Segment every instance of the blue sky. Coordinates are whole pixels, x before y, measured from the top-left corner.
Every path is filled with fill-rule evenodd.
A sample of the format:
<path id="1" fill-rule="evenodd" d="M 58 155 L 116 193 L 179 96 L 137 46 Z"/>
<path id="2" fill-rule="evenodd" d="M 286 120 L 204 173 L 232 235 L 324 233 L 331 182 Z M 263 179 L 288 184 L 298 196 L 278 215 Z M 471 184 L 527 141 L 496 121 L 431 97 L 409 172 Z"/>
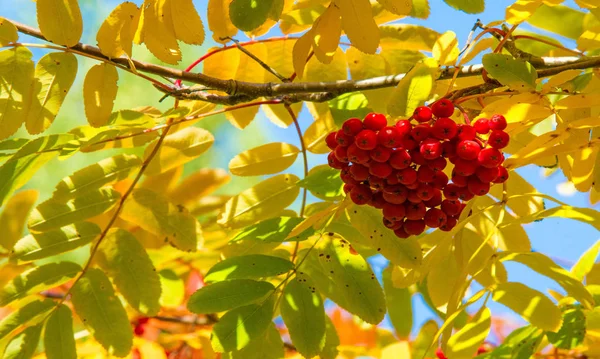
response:
<path id="1" fill-rule="evenodd" d="M 560 265 L 570 265 L 592 244 L 600 237 L 593 227 L 574 221 L 562 219 L 546 219 L 540 222 L 525 225 L 534 249 L 556 259 Z M 259 144 L 263 141 L 286 141 L 298 145 L 298 140 L 292 127 L 285 129 L 280 129 L 269 122 L 261 114 L 246 131 L 241 132 L 226 124 L 217 131 L 215 149 L 219 155 L 214 156 L 211 165 L 225 167 L 230 158 L 240 151 Z M 431 0 L 431 16 L 428 20 L 402 19 L 401 23 L 412 23 L 430 27 L 440 32 L 451 30 L 457 33 L 461 48 L 477 18 L 486 23 L 504 18 L 505 8 L 511 4 L 513 0 L 487 0 L 485 13 L 472 15 L 453 10 L 441 0 Z M 590 207 L 588 195 L 579 193 L 566 197 L 557 192 L 557 186 L 565 181 L 564 177 L 558 172 L 549 177 L 544 177 L 540 168 L 530 166 L 518 171 L 540 191 L 551 195 L 575 206 Z M 111 0 L 80 0 L 85 19 L 83 42 L 95 44 L 95 34 L 101 21 L 105 18 L 119 1 Z M 0 16 L 16 20 L 35 26 L 35 3 L 31 1 L 17 0 L 0 0 Z M 559 289 L 555 283 L 528 270 L 519 265 L 508 264 L 509 280 L 521 281 L 545 292 L 548 288 Z M 197 49 L 186 49 L 181 69 L 213 44 L 208 43 Z M 421 303 L 415 299 L 416 323 L 420 324 L 429 316 Z M 206 0 L 194 1 L 206 25 Z M 300 123 L 304 129 L 312 122 L 306 109 L 300 116 Z M 76 166 L 65 161 L 63 169 L 52 169 L 68 175 Z M 324 157 L 311 155 L 309 159 L 311 166 L 325 162 Z M 492 310 L 496 314 L 509 312 L 500 306 L 493 305 Z M 293 172 L 301 176 L 302 169 L 299 162 L 293 168 Z M 83 116 L 81 105 L 74 102 L 73 106 L 80 111 L 80 120 Z M 378 267 L 383 264 L 381 260 L 374 260 L 373 264 Z M 524 24 L 523 29 L 539 31 Z M 137 49 L 135 54 L 146 54 L 143 50 Z M 566 41 L 567 46 L 573 46 L 572 41 Z M 78 82 L 82 79 L 82 72 L 78 76 Z M 41 52 L 35 51 L 36 57 L 40 56 Z M 144 101 L 148 96 L 140 96 Z M 253 136 L 259 132 L 263 136 Z M 570 6 L 573 1 L 566 1 Z M 46 186 L 40 182 L 40 186 Z"/>

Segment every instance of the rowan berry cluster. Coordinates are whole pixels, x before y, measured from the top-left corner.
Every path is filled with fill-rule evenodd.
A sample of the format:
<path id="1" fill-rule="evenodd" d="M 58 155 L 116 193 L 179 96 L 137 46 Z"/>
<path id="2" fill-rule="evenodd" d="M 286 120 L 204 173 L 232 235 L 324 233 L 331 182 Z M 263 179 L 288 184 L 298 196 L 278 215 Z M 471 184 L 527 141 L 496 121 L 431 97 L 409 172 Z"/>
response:
<path id="1" fill-rule="evenodd" d="M 473 124 L 458 124 L 450 118 L 454 112 L 454 105 L 450 100 L 442 99 L 431 105 L 417 108 L 411 118 L 399 121 L 390 127 L 384 114 L 369 113 L 363 120 L 352 118 L 344 122 L 341 130 L 329 134 L 325 141 L 332 151 L 327 158 L 330 167 L 341 170 L 341 178 L 345 184 L 343 189 L 357 205 L 367 204 L 382 210 L 384 224 L 402 238 L 420 234 L 428 227 L 449 231 L 456 225 L 458 217 L 465 206 L 465 202 L 488 193 L 491 184 L 505 182 L 509 176 L 502 164 L 505 158 L 500 150 L 509 144 L 509 135 L 503 131 L 508 124 L 502 115 L 495 115 L 488 119 L 479 119 Z M 452 171 L 446 169 L 449 161 L 453 166 Z"/>

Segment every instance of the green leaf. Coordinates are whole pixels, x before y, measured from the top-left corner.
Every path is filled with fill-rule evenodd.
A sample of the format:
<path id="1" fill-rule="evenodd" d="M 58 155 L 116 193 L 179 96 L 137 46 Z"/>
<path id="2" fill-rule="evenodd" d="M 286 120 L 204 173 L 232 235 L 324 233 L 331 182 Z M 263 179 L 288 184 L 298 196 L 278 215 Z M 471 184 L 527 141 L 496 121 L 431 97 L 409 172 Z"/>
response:
<path id="1" fill-rule="evenodd" d="M 306 260 L 299 269 L 298 278 L 303 279 L 304 272 L 310 277 L 319 291 L 326 296 L 351 313 L 372 324 L 376 324 L 382 321 L 386 311 L 383 291 L 369 265 L 363 257 L 358 254 L 352 254 L 346 241 L 337 239 L 323 238 L 319 244 L 308 254 Z"/>
<path id="2" fill-rule="evenodd" d="M 231 242 L 235 242 L 243 240 L 254 240 L 273 243 L 284 242 L 288 236 L 297 225 L 301 223 L 304 219 L 299 217 L 277 217 L 268 219 L 246 227 L 234 237 L 232 238 Z M 290 239 L 290 241 L 302 241 L 307 239 L 314 233 L 314 229 L 308 229 L 300 234 L 298 237 Z"/>
<path id="3" fill-rule="evenodd" d="M 187 306 L 190 311 L 199 314 L 203 314 L 221 312 L 247 305 L 255 302 L 263 298 L 274 290 L 274 286 L 269 282 L 246 279 L 235 279 L 226 281 L 218 282 L 203 287 L 192 294 L 188 301 Z"/>
<path id="4" fill-rule="evenodd" d="M 550 6 L 543 3 L 526 22 L 534 26 L 548 31 L 557 34 L 564 36 L 571 39 L 578 39 L 584 30 L 585 13 L 563 5 Z"/>
<path id="5" fill-rule="evenodd" d="M 247 346 L 251 341 L 261 337 L 271 324 L 274 308 L 273 300 L 268 300 L 261 304 L 253 304 L 237 308 L 230 311 L 221 317 L 218 323 L 213 326 L 211 341 L 213 349 L 217 352 L 224 352 L 240 350 Z"/>
<path id="6" fill-rule="evenodd" d="M 23 232 L 30 212 L 38 198 L 39 192 L 35 190 L 24 190 L 18 192 L 12 196 L 2 208 L 0 215 L 0 228 L 2 228 L 2 234 L 0 237 L 0 246 L 7 250 L 11 250 L 23 235 Z"/>
<path id="7" fill-rule="evenodd" d="M 284 344 L 280 333 L 272 322 L 263 335 L 252 340 L 249 344 L 239 351 L 227 352 L 222 354 L 222 359 L 280 359 L 285 357 L 284 348 Z"/>
<path id="8" fill-rule="evenodd" d="M 412 7 L 410 15 L 412 17 L 422 19 L 427 19 L 429 16 L 430 12 L 430 8 L 428 2 L 428 0 L 412 0 Z"/>
<path id="9" fill-rule="evenodd" d="M 3 90 L 0 93 L 0 139 L 4 139 L 14 134 L 22 124 L 25 119 L 27 111 L 26 103 L 28 98 L 33 80 L 34 68 L 31 51 L 27 47 L 21 46 L 0 51 L 0 86 Z"/>
<path id="10" fill-rule="evenodd" d="M 470 322 L 463 327 L 450 337 L 448 341 L 447 348 L 445 353 L 449 359 L 469 358 L 476 354 L 478 349 L 488 336 L 491 328 L 491 314 L 489 308 L 484 308 L 472 318 Z"/>
<path id="11" fill-rule="evenodd" d="M 435 340 L 439 327 L 437 323 L 433 320 L 429 320 L 421 326 L 420 330 L 412 345 L 412 359 L 422 359 L 425 357 L 434 357 L 435 355 L 433 351 L 429 349 L 431 343 Z"/>
<path id="12" fill-rule="evenodd" d="M 548 332 L 547 335 L 549 341 L 556 347 L 562 349 L 572 349 L 582 344 L 586 333 L 586 318 L 584 313 L 580 306 L 575 306 L 571 307 L 567 307 L 563 312 L 563 325 L 556 333 Z"/>
<path id="13" fill-rule="evenodd" d="M 338 347 L 340 344 L 340 340 L 335 327 L 329 316 L 325 316 L 326 324 L 326 338 L 324 347 L 320 354 L 320 359 L 337 359 L 339 352 Z"/>
<path id="14" fill-rule="evenodd" d="M 328 102 L 328 105 L 336 125 L 341 128 L 342 124 L 348 119 L 352 117 L 362 119 L 369 113 L 373 111 L 368 107 L 368 101 L 364 94 L 357 92 L 353 92 L 344 94 Z"/>
<path id="15" fill-rule="evenodd" d="M 27 327 L 24 331 L 20 333 L 9 342 L 3 355 L 3 359 L 27 359 L 32 358 L 36 351 L 39 341 L 43 326 L 41 323 L 39 325 Z"/>
<path id="16" fill-rule="evenodd" d="M 413 326 L 412 295 L 409 288 L 395 288 L 392 281 L 392 265 L 389 265 L 382 273 L 383 285 L 388 312 L 391 323 L 395 330 L 397 336 L 402 340 L 409 338 Z"/>
<path id="17" fill-rule="evenodd" d="M 162 269 L 159 273 L 162 291 L 160 301 L 161 306 L 172 307 L 176 307 L 180 306 L 183 301 L 185 294 L 185 284 L 181 278 L 171 269 Z"/>
<path id="18" fill-rule="evenodd" d="M 393 263 L 402 267 L 409 268 L 416 268 L 420 266 L 422 259 L 422 252 L 419 244 L 414 236 L 400 241 L 394 234 L 394 233 L 383 225 L 382 216 L 380 211 L 374 208 L 365 206 L 353 206 L 347 210 L 350 222 L 365 238 L 368 238 L 371 247 L 374 248 Z"/>
<path id="19" fill-rule="evenodd" d="M 111 229 L 99 246 L 96 258 L 99 265 L 113 281 L 118 290 L 125 298 L 131 307 L 148 316 L 155 316 L 160 310 L 159 300 L 161 293 L 161 286 L 159 277 L 154 266 L 144 248 L 131 233 L 123 229 Z"/>
<path id="20" fill-rule="evenodd" d="M 500 255 L 499 258 L 502 261 L 515 261 L 525 265 L 537 272 L 554 280 L 571 296 L 580 302 L 586 309 L 592 309 L 595 305 L 594 300 L 581 281 L 573 277 L 568 271 L 554 263 L 554 261 L 541 253 L 533 252 L 529 253 L 512 253 L 505 255 Z"/>
<path id="21" fill-rule="evenodd" d="M 338 170 L 332 168 L 327 165 L 319 165 L 312 168 L 309 173 L 308 176 L 298 182 L 298 186 L 309 190 L 317 198 L 328 201 L 332 201 L 343 197 L 343 183 L 340 177 Z"/>
<path id="22" fill-rule="evenodd" d="M 71 310 L 66 306 L 61 304 L 52 314 L 48 319 L 45 327 L 44 336 L 44 342 L 45 352 L 47 359 L 77 359 L 76 346 L 73 328 L 73 320 Z"/>
<path id="23" fill-rule="evenodd" d="M 562 320 L 561 313 L 557 306 L 547 297 L 538 291 L 530 288 L 521 283 L 515 282 L 505 282 L 497 285 L 493 293 L 493 300 L 511 309 L 535 326 L 541 329 L 551 331 L 555 331 L 560 328 Z M 533 306 L 529 303 L 537 303 Z"/>
<path id="24" fill-rule="evenodd" d="M 535 90 L 535 82 L 537 78 L 537 73 L 534 67 L 528 62 L 523 60 L 515 59 L 510 55 L 498 54 L 487 54 L 483 56 L 482 63 L 487 73 L 504 85 L 508 86 L 512 89 L 518 91 L 530 91 Z"/>
<path id="25" fill-rule="evenodd" d="M 414 66 L 402 79 L 394 89 L 387 105 L 388 114 L 392 116 L 411 116 L 416 108 L 421 105 L 430 98 L 433 93 L 438 66 L 434 59 L 425 59 Z"/>
<path id="26" fill-rule="evenodd" d="M 0 167 L 0 206 L 2 206 L 7 198 L 16 190 L 25 185 L 38 170 L 43 165 L 51 159 L 58 155 L 58 151 L 49 151 L 62 147 L 69 141 L 73 140 L 75 136 L 63 134 L 64 135 L 54 135 L 38 138 L 27 143 Z"/>
<path id="27" fill-rule="evenodd" d="M 202 241 L 202 233 L 198 221 L 182 207 L 178 207 L 169 202 L 167 198 L 157 193 L 147 189 L 141 188 L 134 190 L 123 208 L 121 215 L 122 218 L 139 226 L 145 230 L 167 240 L 170 244 L 179 249 L 185 251 L 196 251 L 198 243 Z"/>
<path id="28" fill-rule="evenodd" d="M 31 231 L 42 232 L 58 228 L 94 217 L 110 210 L 120 199 L 120 193 L 110 188 L 103 188 L 91 192 L 64 203 L 51 199 L 38 205 L 32 212 L 28 222 L 28 226 Z"/>
<path id="29" fill-rule="evenodd" d="M 45 314 L 55 307 L 55 302 L 50 299 L 44 299 L 43 301 L 39 300 L 35 300 L 30 302 L 6 316 L 0 322 L 0 339 L 5 338 L 25 324 L 31 323 L 43 318 Z"/>
<path id="30" fill-rule="evenodd" d="M 22 298 L 30 294 L 46 290 L 60 285 L 75 277 L 82 269 L 79 265 L 71 262 L 60 262 L 56 263 L 50 263 L 33 268 L 22 273 L 11 280 L 5 286 L 0 292 L 0 307 L 4 307 L 15 300 Z"/>
<path id="31" fill-rule="evenodd" d="M 530 359 L 536 351 L 539 344 L 544 337 L 544 332 L 530 325 L 517 329 L 507 336 L 502 344 L 497 347 L 492 351 L 477 357 L 477 358 L 496 359 L 502 358 L 511 359 Z"/>
<path id="32" fill-rule="evenodd" d="M 76 77 L 78 66 L 77 58 L 74 54 L 66 52 L 53 52 L 45 55 L 39 59 L 35 69 L 35 78 L 31 88 L 32 92 L 29 96 L 27 106 L 29 111 L 25 120 L 26 129 L 31 134 L 39 134 L 48 128 L 53 122 Z"/>
<path id="33" fill-rule="evenodd" d="M 48 257 L 69 251 L 78 248 L 91 242 L 101 233 L 101 229 L 96 224 L 89 222 L 81 222 L 46 232 L 30 234 L 20 239 L 15 245 L 10 255 L 11 259 L 26 262 Z"/>
<path id="34" fill-rule="evenodd" d="M 485 8 L 485 0 L 444 0 L 448 5 L 456 9 L 464 12 L 470 14 L 475 14 L 483 12 Z"/>
<path id="35" fill-rule="evenodd" d="M 133 333 L 127 314 L 116 294 L 109 280 L 101 270 L 91 267 L 72 288 L 72 295 L 71 300 L 76 313 L 94 337 L 109 353 L 118 357 L 124 357 L 129 354 L 133 343 Z"/>
<path id="36" fill-rule="evenodd" d="M 229 6 L 229 13 L 232 23 L 239 29 L 243 31 L 251 31 L 257 28 L 265 22 L 269 16 L 274 0 L 232 0 Z"/>
<path id="37" fill-rule="evenodd" d="M 571 268 L 571 272 L 574 277 L 582 282 L 585 277 L 592 269 L 600 252 L 600 241 L 598 241 L 587 250 Z"/>
<path id="38" fill-rule="evenodd" d="M 311 358 L 318 355 L 324 347 L 326 339 L 325 312 L 322 300 L 320 294 L 316 292 L 314 287 L 310 287 L 311 282 L 307 283 L 306 279 L 294 279 L 288 283 L 283 292 L 283 296 L 281 304 L 281 316 L 289 331 L 290 337 L 298 352 L 304 357 Z"/>
<path id="39" fill-rule="evenodd" d="M 283 258 L 259 254 L 250 254 L 252 255 L 237 256 L 226 259 L 214 265 L 205 275 L 204 280 L 207 283 L 236 279 L 257 279 L 281 275 L 288 272 L 294 268 L 294 264 L 288 260 Z"/>
<path id="40" fill-rule="evenodd" d="M 59 182 L 53 194 L 53 198 L 60 201 L 65 201 L 69 199 L 78 197 L 83 194 L 98 189 L 107 185 L 127 178 L 133 171 L 141 166 L 141 160 L 135 155 L 121 154 L 100 161 L 94 164 L 77 171 L 70 176 L 66 177 Z"/>
<path id="41" fill-rule="evenodd" d="M 295 161 L 300 151 L 296 146 L 283 142 L 275 142 L 262 145 L 243 152 L 234 157 L 229 163 L 229 169 L 232 174 L 239 176 L 253 176 L 275 174 L 280 172 L 290 167 Z"/>

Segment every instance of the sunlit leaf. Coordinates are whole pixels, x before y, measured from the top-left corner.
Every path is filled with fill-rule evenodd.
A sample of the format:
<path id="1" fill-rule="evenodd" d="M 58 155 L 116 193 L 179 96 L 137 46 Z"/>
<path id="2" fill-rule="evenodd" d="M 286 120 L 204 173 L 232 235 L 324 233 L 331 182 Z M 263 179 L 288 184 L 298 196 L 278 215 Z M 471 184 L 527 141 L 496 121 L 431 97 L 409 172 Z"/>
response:
<path id="1" fill-rule="evenodd" d="M 315 120 L 306 130 L 303 135 L 305 144 L 308 151 L 312 153 L 322 154 L 332 151 L 326 146 L 325 139 L 328 134 L 339 129 L 334 122 L 331 112 L 327 104 L 321 104 L 309 103 L 307 106 Z"/>
<path id="2" fill-rule="evenodd" d="M 342 189 L 343 183 L 339 176 L 339 171 L 333 169 L 326 165 L 320 165 L 312 168 L 309 172 L 308 176 L 298 182 L 298 186 L 308 189 L 314 196 L 320 199 L 331 201 L 342 197 Z"/>
<path id="3" fill-rule="evenodd" d="M 254 176 L 278 173 L 286 169 L 294 163 L 300 151 L 296 146 L 282 142 L 276 142 L 263 145 L 240 153 L 229 162 L 229 168 L 232 174 L 239 176 Z"/>
<path id="4" fill-rule="evenodd" d="M 317 58 L 320 61 L 324 63 L 330 63 L 338 47 L 342 29 L 341 12 L 337 6 L 330 4 L 326 11 L 316 20 L 311 31 L 311 36 L 313 36 L 313 49 Z"/>
<path id="5" fill-rule="evenodd" d="M 177 39 L 188 44 L 201 45 L 204 41 L 205 37 L 204 26 L 191 0 L 171 0 L 169 4 L 171 8 L 172 19 L 175 35 Z"/>
<path id="6" fill-rule="evenodd" d="M 336 125 L 341 127 L 344 121 L 353 117 L 361 119 L 365 117 L 368 113 L 373 112 L 369 106 L 367 98 L 361 93 L 350 93 L 339 96 L 328 102 L 328 105 Z"/>
<path id="7" fill-rule="evenodd" d="M 5 46 L 10 43 L 18 41 L 18 32 L 15 26 L 9 21 L 4 18 L 0 18 L 0 46 Z"/>
<path id="8" fill-rule="evenodd" d="M 188 309 L 193 312 L 199 314 L 213 313 L 226 311 L 253 303 L 263 298 L 274 290 L 274 286 L 268 282 L 245 279 L 233 279 L 214 283 L 210 285 L 203 287 L 194 293 L 190 298 L 187 305 Z"/>
<path id="9" fill-rule="evenodd" d="M 143 247 L 131 233 L 122 229 L 111 229 L 101 243 L 98 249 L 95 259 L 100 266 L 113 281 L 118 290 L 125 298 L 131 307 L 148 316 L 154 316 L 159 312 L 160 308 L 159 300 L 161 292 L 160 280 L 155 268 Z"/>
<path id="10" fill-rule="evenodd" d="M 283 258 L 258 254 L 231 257 L 218 263 L 208 270 L 203 280 L 207 283 L 236 279 L 258 279 L 268 277 L 281 275 L 293 269 L 294 267 L 293 263 Z"/>
<path id="11" fill-rule="evenodd" d="M 515 3 L 506 8 L 505 18 L 508 23 L 513 24 L 519 24 L 531 17 L 534 12 L 542 5 L 542 1 L 538 0 L 517 0 Z"/>
<path id="12" fill-rule="evenodd" d="M 118 78 L 118 74 L 115 67 L 106 63 L 102 63 L 94 66 L 89 70 L 85 78 L 83 88 L 85 112 L 89 124 L 94 127 L 100 127 L 107 124 L 113 109 L 113 105 L 117 95 L 118 88 L 117 84 Z"/>
<path id="13" fill-rule="evenodd" d="M 371 7 L 368 0 L 346 0 L 342 1 L 338 0 L 334 2 L 340 9 L 342 20 L 342 27 L 353 46 L 366 53 L 374 54 L 379 44 L 380 36 L 378 27 L 371 15 Z"/>
<path id="14" fill-rule="evenodd" d="M 28 109 L 25 106 L 31 91 L 31 86 L 33 82 L 34 72 L 34 67 L 31 51 L 25 47 L 17 47 L 0 51 L 0 84 L 3 90 L 0 93 L 0 140 L 7 138 L 15 133 L 25 120 Z"/>
<path id="15" fill-rule="evenodd" d="M 40 338 L 43 327 L 41 323 L 34 326 L 27 327 L 24 331 L 15 336 L 8 344 L 4 352 L 3 359 L 27 359 L 32 358 L 36 351 Z"/>
<path id="16" fill-rule="evenodd" d="M 73 328 L 73 322 L 71 310 L 66 305 L 60 305 L 49 317 L 45 326 L 44 337 L 44 343 L 45 353 L 48 359 L 76 359 L 77 357 Z"/>
<path id="17" fill-rule="evenodd" d="M 299 217 L 277 217 L 275 218 L 267 219 L 246 227 L 242 230 L 231 240 L 232 242 L 244 240 L 254 240 L 273 243 L 286 241 L 286 239 L 292 241 L 300 241 L 308 239 L 308 237 L 314 233 L 314 230 L 307 230 L 302 233 L 296 238 L 287 239 L 292 230 L 304 220 Z"/>
<path id="18" fill-rule="evenodd" d="M 0 236 L 0 246 L 7 250 L 11 250 L 15 244 L 21 237 L 29 214 L 38 198 L 38 192 L 34 190 L 24 190 L 12 196 L 3 207 L 3 209 L 0 215 L 0 228 L 2 228 L 2 236 Z"/>
<path id="19" fill-rule="evenodd" d="M 161 306 L 170 307 L 179 307 L 182 303 L 184 299 L 185 293 L 185 284 L 183 280 L 174 272 L 170 269 L 162 269 L 159 273 L 162 291 L 161 293 L 160 302 Z"/>
<path id="20" fill-rule="evenodd" d="M 80 266 L 71 262 L 59 262 L 46 264 L 36 267 L 22 273 L 11 280 L 0 292 L 0 306 L 3 307 L 18 299 L 22 298 L 30 294 L 35 293 L 55 287 L 60 285 L 75 277 L 81 270 Z"/>
<path id="21" fill-rule="evenodd" d="M 431 268 L 427 280 L 427 289 L 433 305 L 436 307 L 442 307 L 448 303 L 453 293 L 453 291 L 460 277 L 460 271 L 453 252 L 449 251 L 444 256 L 434 263 L 431 264 Z"/>
<path id="22" fill-rule="evenodd" d="M 43 301 L 37 300 L 32 301 L 4 317 L 0 323 L 0 340 L 6 337 L 23 326 L 28 323 L 33 323 L 43 318 L 46 314 L 48 312 L 56 306 L 55 302 L 50 299 L 44 299 Z"/>
<path id="23" fill-rule="evenodd" d="M 533 67 L 529 62 L 512 58 L 510 55 L 496 54 L 485 54 L 482 60 L 485 70 L 493 77 L 501 83 L 517 91 L 529 91 L 535 89 L 535 81 L 537 78 L 537 73 Z"/>
<path id="24" fill-rule="evenodd" d="M 422 105 L 425 101 L 429 99 L 434 89 L 434 85 L 437 69 L 437 65 L 434 60 L 428 59 L 415 65 L 402 79 L 398 84 L 389 100 L 387 108 L 389 114 L 393 116 L 411 116 L 415 108 Z"/>
<path id="25" fill-rule="evenodd" d="M 574 277 L 580 281 L 583 281 L 584 278 L 592 269 L 600 252 L 600 241 L 598 241 L 588 249 L 578 260 L 571 268 L 571 272 Z"/>
<path id="26" fill-rule="evenodd" d="M 454 65 L 459 55 L 460 51 L 458 47 L 458 41 L 455 33 L 451 31 L 447 31 L 438 38 L 435 43 L 432 50 L 433 57 L 437 60 L 440 65 Z"/>
<path id="27" fill-rule="evenodd" d="M 136 38 L 143 41 L 150 52 L 160 60 L 170 64 L 177 64 L 181 59 L 181 52 L 176 39 L 173 22 L 171 15 L 171 9 L 167 0 L 149 0 L 142 8 L 142 12 L 140 21 L 143 25 L 137 29 Z"/>
<path id="28" fill-rule="evenodd" d="M 238 29 L 231 23 L 229 11 L 230 0 L 209 0 L 207 13 L 209 29 L 213 32 L 213 40 L 217 42 L 224 43 L 228 42 L 229 40 L 224 38 L 235 36 L 238 31 Z"/>
<path id="29" fill-rule="evenodd" d="M 55 44 L 71 47 L 78 43 L 83 31 L 83 24 L 81 14 L 77 0 L 41 0 L 36 2 L 37 18 L 40 29 L 45 38 Z"/>
<path id="30" fill-rule="evenodd" d="M 552 6 L 542 4 L 527 21 L 530 24 L 536 27 L 573 39 L 577 39 L 582 33 L 584 29 L 584 13 L 567 6 L 562 5 Z"/>
<path id="31" fill-rule="evenodd" d="M 408 288 L 397 288 L 393 285 L 392 278 L 392 267 L 388 266 L 382 273 L 383 285 L 388 313 L 392 324 L 397 335 L 401 339 L 407 339 L 411 332 L 413 325 L 413 314 L 411 298 L 412 296 Z"/>
<path id="32" fill-rule="evenodd" d="M 76 313 L 94 337 L 109 353 L 118 357 L 125 357 L 131 350 L 133 338 L 132 329 L 126 312 L 117 296 L 109 280 L 101 270 L 91 267 L 77 282 L 72 289 L 71 301 Z"/>
<path id="33" fill-rule="evenodd" d="M 586 331 L 586 317 L 583 311 L 580 307 L 574 306 L 576 307 L 567 307 L 563 312 L 563 326 L 555 333 L 547 332 L 548 340 L 556 347 L 562 349 L 573 349 L 583 343 Z"/>
<path id="34" fill-rule="evenodd" d="M 445 353 L 449 359 L 462 358 L 471 358 L 477 351 L 477 350 L 487 337 L 491 328 L 491 313 L 489 308 L 484 308 L 463 327 L 451 336 L 447 345 L 447 349 Z"/>
<path id="35" fill-rule="evenodd" d="M 429 349 L 431 343 L 435 338 L 436 333 L 439 327 L 437 323 L 433 320 L 429 320 L 422 325 L 420 330 L 415 339 L 412 346 L 412 359 L 417 359 L 426 357 L 434 357 L 434 351 Z"/>
<path id="36" fill-rule="evenodd" d="M 175 203 L 187 204 L 195 201 L 210 194 L 220 187 L 228 183 L 231 178 L 224 169 L 219 169 L 203 168 L 184 178 L 179 185 L 172 190 L 169 195 L 170 199 Z"/>
<path id="37" fill-rule="evenodd" d="M 102 24 L 99 29 L 96 36 L 96 40 L 102 53 L 110 58 L 116 58 L 126 54 L 131 57 L 132 53 L 133 33 L 132 29 L 136 29 L 139 21 L 140 11 L 136 4 L 129 2 L 123 2 L 115 7 Z"/>
<path id="38" fill-rule="evenodd" d="M 406 50 L 425 51 L 432 51 L 435 43 L 440 35 L 440 33 L 426 27 L 406 24 L 395 24 L 393 25 L 384 25 L 380 27 L 381 35 L 381 45 L 384 49 L 389 48 L 397 48 L 399 47 Z M 412 2 L 414 6 L 416 1 Z"/>

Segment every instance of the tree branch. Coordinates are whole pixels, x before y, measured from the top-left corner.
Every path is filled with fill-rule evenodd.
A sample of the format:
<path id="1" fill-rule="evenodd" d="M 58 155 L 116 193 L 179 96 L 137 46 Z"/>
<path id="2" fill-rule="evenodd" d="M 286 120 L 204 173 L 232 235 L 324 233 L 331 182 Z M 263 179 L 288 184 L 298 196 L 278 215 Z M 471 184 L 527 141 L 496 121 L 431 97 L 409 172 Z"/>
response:
<path id="1" fill-rule="evenodd" d="M 185 81 L 223 92 L 231 96 L 224 96 L 211 94 L 193 95 L 189 93 L 185 96 L 181 93 L 181 89 L 174 88 L 170 95 L 179 98 L 197 99 L 204 101 L 230 105 L 241 102 L 246 102 L 260 97 L 271 98 L 289 95 L 291 101 L 326 101 L 345 93 L 383 88 L 394 87 L 401 81 L 405 74 L 383 76 L 360 80 L 342 80 L 331 82 L 318 82 L 256 83 L 240 81 L 229 79 L 219 79 L 200 73 L 193 73 L 178 69 L 132 60 L 136 70 L 142 72 Z M 535 64 L 539 77 L 551 76 L 568 69 L 584 69 L 600 67 L 600 57 L 585 58 L 571 57 L 541 57 Z M 103 55 L 99 48 L 85 44 L 79 43 L 73 49 L 126 67 L 130 66 L 128 59 L 122 57 L 110 59 Z M 48 41 L 38 29 L 10 20 L 17 27 L 18 31 L 42 40 Z M 457 77 L 479 76 L 484 67 L 480 64 L 461 67 Z M 452 79 L 456 67 L 444 67 L 438 79 Z"/>

